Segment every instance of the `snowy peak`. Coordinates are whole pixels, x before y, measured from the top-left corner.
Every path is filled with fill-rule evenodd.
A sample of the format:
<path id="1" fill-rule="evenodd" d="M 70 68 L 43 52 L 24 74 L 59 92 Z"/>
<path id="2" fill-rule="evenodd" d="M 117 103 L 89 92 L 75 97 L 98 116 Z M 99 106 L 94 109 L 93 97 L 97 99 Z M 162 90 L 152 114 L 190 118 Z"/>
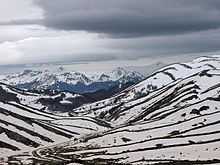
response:
<path id="1" fill-rule="evenodd" d="M 65 73 L 57 74 L 56 76 L 58 79 L 58 81 L 63 82 L 61 81 L 66 82 L 70 84 L 79 84 L 77 83 L 87 84 L 85 85 L 92 83 L 92 80 L 89 78 L 84 74 L 77 72 L 63 72 Z"/>
<path id="2" fill-rule="evenodd" d="M 115 69 L 110 73 L 110 74 L 112 78 L 119 79 L 124 76 L 128 74 L 128 71 L 123 68 L 119 67 Z"/>
<path id="3" fill-rule="evenodd" d="M 111 79 L 112 78 L 108 75 L 103 73 L 103 75 L 102 73 L 99 77 L 98 75 L 98 81 L 102 82 L 105 81 L 110 81 Z"/>
<path id="4" fill-rule="evenodd" d="M 26 70 L 22 73 L 3 76 L 0 77 L 4 77 L 0 80 L 7 84 L 15 86 L 22 89 L 41 90 L 49 89 L 61 91 L 67 91 L 80 93 L 93 92 L 100 90 L 107 90 L 111 88 L 115 87 L 122 83 L 127 85 L 127 83 L 132 84 L 139 82 L 143 79 L 142 75 L 135 72 L 127 71 L 122 68 L 118 68 L 109 73 L 101 73 L 100 75 L 88 76 L 82 73 L 78 72 L 69 72 L 65 71 L 63 67 L 59 67 L 57 72 L 47 70 L 41 71 Z"/>
<path id="5" fill-rule="evenodd" d="M 99 75 L 96 76 L 96 79 L 98 76 L 98 80 L 97 78 L 96 81 L 117 81 L 123 83 L 132 82 L 136 82 L 140 81 L 144 79 L 144 76 L 137 72 L 133 71 L 129 71 L 121 67 L 119 67 L 115 69 L 108 73 L 103 73 Z"/>

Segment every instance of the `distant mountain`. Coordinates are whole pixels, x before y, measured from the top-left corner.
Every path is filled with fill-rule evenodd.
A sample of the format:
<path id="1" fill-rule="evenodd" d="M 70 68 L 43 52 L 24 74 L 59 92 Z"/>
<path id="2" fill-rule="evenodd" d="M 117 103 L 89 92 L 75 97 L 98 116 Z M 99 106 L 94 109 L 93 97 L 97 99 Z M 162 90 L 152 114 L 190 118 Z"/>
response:
<path id="1" fill-rule="evenodd" d="M 19 114 L 29 118 L 29 130 L 37 129 L 40 134 L 44 134 L 46 130 L 40 130 L 38 124 L 41 123 L 48 124 L 48 126 L 58 129 L 62 125 L 68 133 L 71 131 L 77 133 L 76 139 L 69 140 L 63 143 L 50 145 L 46 144 L 42 147 L 26 152 L 18 153 L 8 157 L 5 162 L 13 164 L 88 164 L 119 164 L 131 165 L 144 164 L 220 164 L 220 119 L 220 56 L 212 56 L 210 57 L 202 57 L 188 63 L 179 63 L 170 65 L 155 72 L 139 83 L 131 86 L 109 98 L 89 104 L 84 105 L 72 110 L 69 117 L 64 117 L 58 118 L 51 115 L 52 119 L 47 118 L 46 112 L 38 112 L 40 109 L 31 110 L 26 108 L 25 111 L 21 111 L 21 107 L 15 110 L 11 105 L 17 104 L 22 105 L 14 96 L 13 92 L 7 93 L 8 87 L 4 87 L 6 95 L 3 97 L 8 99 L 0 102 L 0 107 L 8 111 L 2 117 L 0 122 L 4 128 L 2 132 L 2 143 L 0 148 L 6 148 L 12 151 L 19 143 L 26 144 L 19 138 L 15 139 L 16 136 L 11 136 L 8 130 L 15 132 L 16 131 L 24 137 L 31 139 L 30 133 L 26 134 L 19 128 L 5 122 L 12 118 L 16 126 L 25 121 L 24 118 L 20 118 Z M 62 95 L 62 101 L 66 103 L 67 96 Z M 90 130 L 85 134 L 85 124 Z M 39 139 L 35 137 L 32 141 L 36 141 Z M 11 115 L 16 112 L 18 115 Z M 7 141 L 14 142 L 9 144 Z M 36 116 L 36 113 L 42 117 Z M 16 121 L 19 115 L 19 121 Z M 83 128 L 80 128 L 82 122 Z M 73 124 L 76 128 L 71 127 Z M 34 125 L 35 129 L 31 129 Z M 97 127 L 97 131 L 93 130 Z"/>
<path id="2" fill-rule="evenodd" d="M 109 73 L 103 73 L 96 75 L 88 76 L 82 73 L 78 72 L 66 72 L 61 66 L 57 72 L 46 70 L 42 71 L 26 70 L 24 72 L 17 74 L 13 74 L 2 76 L 1 77 L 0 81 L 11 85 L 21 89 L 34 90 L 47 90 L 66 91 L 78 93 L 87 93 L 96 92 L 100 90 L 108 90 L 116 87 L 120 88 L 127 84 L 134 84 L 142 80 L 144 76 L 137 72 L 128 71 L 122 68 L 117 68 Z"/>

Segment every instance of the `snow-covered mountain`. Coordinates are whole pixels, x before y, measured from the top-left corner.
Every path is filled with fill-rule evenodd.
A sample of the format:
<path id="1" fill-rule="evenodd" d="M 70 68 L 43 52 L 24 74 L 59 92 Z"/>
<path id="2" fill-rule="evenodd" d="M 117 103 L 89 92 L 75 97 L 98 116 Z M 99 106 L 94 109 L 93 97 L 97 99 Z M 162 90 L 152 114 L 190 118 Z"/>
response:
<path id="1" fill-rule="evenodd" d="M 90 132 L 90 134 L 83 135 L 76 140 L 71 140 L 64 143 L 49 146 L 45 146 L 28 152 L 14 155 L 8 158 L 5 162 L 12 163 L 35 164 L 39 163 L 44 164 L 69 164 L 73 163 L 84 164 L 181 164 L 216 164 L 220 163 L 220 88 L 220 56 L 214 56 L 210 57 L 202 57 L 188 63 L 173 64 L 159 70 L 151 75 L 141 82 L 126 89 L 113 97 L 94 103 L 85 105 L 73 110 L 71 114 L 71 120 L 75 118 L 87 118 L 99 121 L 97 132 Z"/>
<path id="2" fill-rule="evenodd" d="M 128 84 L 133 84 L 141 81 L 144 77 L 140 73 L 128 71 L 122 68 L 117 68 L 109 73 L 104 73 L 88 76 L 82 73 L 78 72 L 66 72 L 63 68 L 59 68 L 57 72 L 46 70 L 42 71 L 26 70 L 24 72 L 16 74 L 4 75 L 0 76 L 0 81 L 14 86 L 21 89 L 36 90 L 43 90 L 47 89 L 59 91 L 67 91 L 79 93 L 84 93 L 95 92 L 101 90 L 108 90 L 117 86 Z"/>

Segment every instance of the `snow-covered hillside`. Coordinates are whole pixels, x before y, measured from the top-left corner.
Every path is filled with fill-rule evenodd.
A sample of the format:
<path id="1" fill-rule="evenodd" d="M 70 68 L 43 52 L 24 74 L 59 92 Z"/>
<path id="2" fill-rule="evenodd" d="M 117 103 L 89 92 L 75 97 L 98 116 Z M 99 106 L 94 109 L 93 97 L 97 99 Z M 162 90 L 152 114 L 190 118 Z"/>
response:
<path id="1" fill-rule="evenodd" d="M 104 89 L 107 90 L 116 86 L 120 86 L 120 84 L 128 84 L 126 83 L 132 84 L 136 83 L 140 81 L 144 78 L 140 73 L 128 71 L 122 68 L 117 68 L 109 73 L 94 74 L 89 76 L 79 72 L 67 72 L 63 69 L 58 69 L 58 72 L 46 70 L 42 71 L 26 70 L 24 72 L 17 74 L 4 75 L 0 76 L 0 81 L 17 87 L 17 88 L 33 90 L 42 90 L 49 89 L 59 91 L 68 91 L 72 92 L 81 93 L 93 92 Z"/>
<path id="2" fill-rule="evenodd" d="M 19 154 L 9 157 L 6 162 L 15 163 L 19 163 L 67 164 L 73 163 L 86 164 L 186 164 L 215 164 L 220 163 L 220 78 L 220 56 L 215 56 L 211 57 L 201 57 L 189 63 L 175 64 L 166 67 L 156 72 L 141 82 L 108 99 L 94 103 L 85 105 L 73 110 L 72 115 L 78 118 L 90 118 L 110 124 L 112 128 L 103 130 L 103 125 L 97 132 L 85 135 L 77 140 L 72 140 L 52 146 L 47 146 L 25 153 Z"/>
<path id="3" fill-rule="evenodd" d="M 46 107 L 39 102 L 39 99 L 51 99 L 58 98 L 58 95 L 51 96 L 36 94 L 19 90 L 10 86 L 4 84 L 0 84 L 0 149 L 0 156 L 7 155 L 16 151 L 25 150 L 29 150 L 38 147 L 54 143 L 61 142 L 71 139 L 76 139 L 83 135 L 88 134 L 109 128 L 110 126 L 107 122 L 101 121 L 101 120 L 89 117 L 67 117 L 50 113 L 43 111 Z M 77 96 L 66 93 L 63 93 L 63 97 L 59 101 L 65 105 L 68 100 L 68 98 L 77 97 Z"/>

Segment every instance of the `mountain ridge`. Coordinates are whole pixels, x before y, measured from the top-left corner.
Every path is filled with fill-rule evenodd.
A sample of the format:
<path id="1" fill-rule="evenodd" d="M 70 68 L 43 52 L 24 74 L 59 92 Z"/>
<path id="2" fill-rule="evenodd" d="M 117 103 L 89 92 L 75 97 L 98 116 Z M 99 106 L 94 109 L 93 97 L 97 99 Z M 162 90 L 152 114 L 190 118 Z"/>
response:
<path id="1" fill-rule="evenodd" d="M 108 90 L 111 88 L 129 83 L 132 84 L 136 83 L 142 80 L 144 76 L 137 72 L 133 71 L 128 71 L 123 68 L 119 67 L 108 73 L 101 73 L 97 75 L 86 76 L 84 73 L 77 72 L 73 72 L 65 71 L 64 69 L 60 69 L 56 72 L 47 70 L 41 71 L 28 70 L 24 70 L 24 72 L 16 74 L 10 74 L 5 76 L 1 76 L 0 82 L 1 81 L 5 83 L 9 84 L 21 89 L 36 90 L 46 90 L 50 89 L 51 90 L 61 91 L 66 91 L 78 93 L 90 93 L 95 92 L 101 90 Z"/>

